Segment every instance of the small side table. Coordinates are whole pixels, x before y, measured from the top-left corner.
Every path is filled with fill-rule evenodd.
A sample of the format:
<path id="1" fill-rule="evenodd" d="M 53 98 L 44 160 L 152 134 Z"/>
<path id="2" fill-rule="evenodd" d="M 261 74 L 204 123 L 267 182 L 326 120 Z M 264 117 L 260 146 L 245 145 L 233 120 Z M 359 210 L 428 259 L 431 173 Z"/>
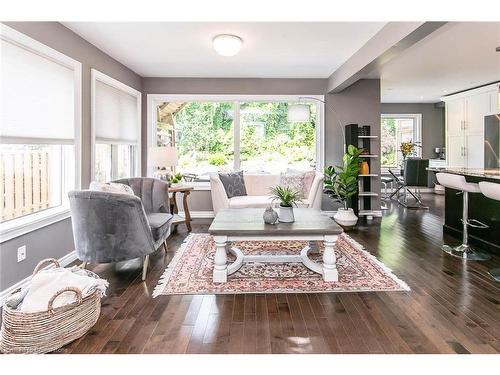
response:
<path id="1" fill-rule="evenodd" d="M 182 224 L 185 223 L 187 228 L 190 233 L 192 229 L 191 226 L 191 218 L 188 204 L 187 199 L 190 193 L 194 188 L 190 186 L 177 186 L 175 187 L 169 187 L 169 193 L 172 193 L 172 196 L 170 198 L 170 207 L 171 211 L 174 215 L 172 223 L 174 225 Z M 178 214 L 178 209 L 176 197 L 176 193 L 183 193 L 183 198 L 184 218 Z"/>

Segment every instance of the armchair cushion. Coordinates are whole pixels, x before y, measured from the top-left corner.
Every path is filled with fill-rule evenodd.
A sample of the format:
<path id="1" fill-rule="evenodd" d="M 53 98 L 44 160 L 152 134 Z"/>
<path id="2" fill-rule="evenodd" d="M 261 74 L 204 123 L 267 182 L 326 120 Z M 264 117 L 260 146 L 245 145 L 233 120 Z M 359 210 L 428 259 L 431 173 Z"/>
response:
<path id="1" fill-rule="evenodd" d="M 170 222 L 174 216 L 167 213 L 149 213 L 147 217 L 152 234 L 155 241 L 159 240 L 166 237 L 166 233 L 167 233 L 170 227 Z"/>

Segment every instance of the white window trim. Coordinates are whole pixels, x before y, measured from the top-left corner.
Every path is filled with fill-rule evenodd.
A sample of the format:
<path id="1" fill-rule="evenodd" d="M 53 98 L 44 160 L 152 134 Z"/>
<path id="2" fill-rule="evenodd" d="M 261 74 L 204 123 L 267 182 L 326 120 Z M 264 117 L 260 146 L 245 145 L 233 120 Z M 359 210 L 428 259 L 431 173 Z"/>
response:
<path id="1" fill-rule="evenodd" d="M 268 101 L 280 102 L 305 102 L 316 103 L 317 107 L 316 118 L 318 126 L 316 126 L 316 170 L 322 172 L 324 168 L 325 150 L 325 143 L 324 139 L 325 129 L 325 120 L 324 95 L 310 95 L 306 94 L 300 95 L 234 95 L 178 94 L 147 94 L 147 147 L 156 146 L 156 136 L 155 138 L 157 119 L 157 113 L 156 109 L 157 105 L 163 102 L 179 101 L 222 102 L 234 102 L 255 101 L 270 102 Z M 205 186 L 195 186 L 195 190 L 207 190 Z M 148 176 L 152 175 L 152 170 L 148 165 L 147 172 Z M 316 99 L 317 100 L 299 100 L 304 97 Z M 208 182 L 203 185 L 209 185 Z"/>
<path id="2" fill-rule="evenodd" d="M 422 140 L 422 113 L 417 113 L 391 114 L 385 113 L 381 115 L 381 120 L 387 118 L 402 118 L 413 119 L 415 124 L 414 129 L 414 134 L 416 139 L 413 139 L 413 142 L 419 143 L 421 147 L 417 147 L 417 157 L 422 157 L 422 149 L 423 145 Z M 393 168 L 397 168 L 397 166 L 393 167 L 382 166 L 382 174 L 388 173 L 388 169 Z"/>
<path id="3" fill-rule="evenodd" d="M 0 24 L 0 38 L 19 47 L 67 67 L 73 71 L 74 77 L 74 141 L 75 163 L 75 189 L 80 189 L 81 183 L 81 144 L 82 138 L 81 134 L 82 96 L 82 64 L 78 61 L 42 43 L 3 24 Z M 62 196 L 63 202 L 61 205 L 10 220 L 0 224 L 0 243 L 4 242 L 65 219 L 70 217 L 69 204 Z"/>
<path id="4" fill-rule="evenodd" d="M 91 69 L 91 172 L 92 180 L 95 180 L 95 153 L 96 137 L 95 126 L 96 122 L 95 117 L 96 112 L 95 109 L 95 92 L 96 82 L 99 81 L 135 97 L 137 104 L 137 116 L 138 136 L 136 148 L 135 163 L 134 172 L 135 176 L 130 177 L 141 176 L 141 133 L 142 129 L 141 124 L 141 106 L 142 96 L 141 92 L 107 75 L 95 69 Z M 119 144 L 122 142 L 115 142 L 112 144 Z"/>

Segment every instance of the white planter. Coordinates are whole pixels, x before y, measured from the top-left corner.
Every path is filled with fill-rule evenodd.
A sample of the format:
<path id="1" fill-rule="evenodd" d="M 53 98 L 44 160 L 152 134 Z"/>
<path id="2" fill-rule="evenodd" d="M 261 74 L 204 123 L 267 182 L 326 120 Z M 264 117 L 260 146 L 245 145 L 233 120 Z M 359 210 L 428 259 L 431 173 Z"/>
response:
<path id="1" fill-rule="evenodd" d="M 285 207 L 281 206 L 279 207 L 279 211 L 278 218 L 279 222 L 288 223 L 294 222 L 295 220 L 294 216 L 293 207 Z"/>
<path id="2" fill-rule="evenodd" d="M 333 217 L 336 222 L 340 225 L 344 227 L 351 227 L 355 226 L 358 220 L 358 218 L 354 213 L 353 209 L 352 208 L 348 208 L 347 210 L 343 208 L 339 208 L 337 212 Z"/>

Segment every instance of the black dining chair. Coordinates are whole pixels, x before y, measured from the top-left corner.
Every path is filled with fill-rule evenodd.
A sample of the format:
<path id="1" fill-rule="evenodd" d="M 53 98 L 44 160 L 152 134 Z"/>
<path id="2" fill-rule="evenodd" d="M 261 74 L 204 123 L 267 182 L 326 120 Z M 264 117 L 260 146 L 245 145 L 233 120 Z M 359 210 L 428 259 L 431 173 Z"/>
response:
<path id="1" fill-rule="evenodd" d="M 402 179 L 396 175 L 393 171 L 388 170 L 395 179 L 397 184 L 395 192 L 391 193 L 391 198 L 396 195 L 397 197 L 398 203 L 408 208 L 417 209 L 429 209 L 422 202 L 419 187 L 428 187 L 428 175 L 429 159 L 415 158 L 409 158 L 404 161 L 404 171 Z M 415 202 L 414 204 L 408 203 L 408 193 L 414 198 Z M 404 192 L 402 200 L 400 196 L 401 189 Z M 410 187 L 415 187 L 415 192 L 411 191 Z"/>

